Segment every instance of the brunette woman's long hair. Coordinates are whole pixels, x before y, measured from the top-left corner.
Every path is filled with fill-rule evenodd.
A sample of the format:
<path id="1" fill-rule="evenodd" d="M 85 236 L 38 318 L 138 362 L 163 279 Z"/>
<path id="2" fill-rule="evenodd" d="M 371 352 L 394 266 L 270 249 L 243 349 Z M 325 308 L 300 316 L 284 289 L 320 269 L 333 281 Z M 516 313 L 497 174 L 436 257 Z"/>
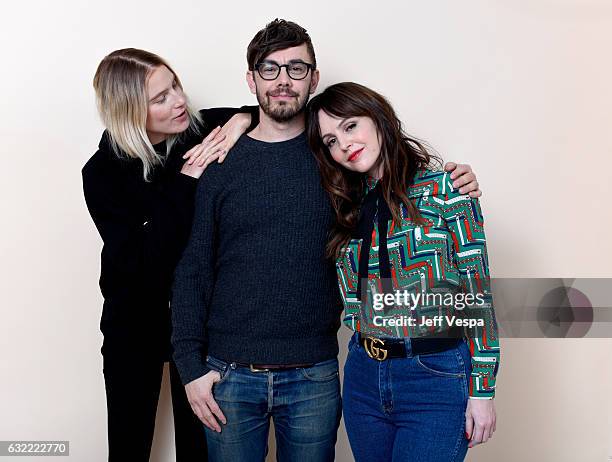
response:
<path id="1" fill-rule="evenodd" d="M 362 85 L 350 81 L 331 85 L 309 102 L 307 113 L 307 132 L 308 140 L 319 166 L 322 179 L 322 185 L 329 195 L 336 215 L 336 221 L 327 245 L 326 254 L 328 258 L 337 258 L 340 254 L 341 250 L 348 242 L 358 222 L 360 205 L 364 196 L 366 174 L 350 171 L 334 161 L 327 146 L 322 141 L 318 115 L 320 110 L 332 117 L 343 119 L 351 117 L 369 117 L 374 123 L 379 137 L 380 147 L 380 155 L 378 160 L 382 165 L 382 177 L 380 181 L 383 196 L 392 214 L 394 221 L 399 222 L 401 218 L 400 209 L 403 203 L 410 218 L 417 222 L 423 222 L 416 207 L 409 199 L 407 193 L 417 171 L 424 168 L 435 169 L 441 167 L 441 159 L 428 151 L 422 142 L 404 133 L 401 122 L 390 104 L 382 95 Z"/>

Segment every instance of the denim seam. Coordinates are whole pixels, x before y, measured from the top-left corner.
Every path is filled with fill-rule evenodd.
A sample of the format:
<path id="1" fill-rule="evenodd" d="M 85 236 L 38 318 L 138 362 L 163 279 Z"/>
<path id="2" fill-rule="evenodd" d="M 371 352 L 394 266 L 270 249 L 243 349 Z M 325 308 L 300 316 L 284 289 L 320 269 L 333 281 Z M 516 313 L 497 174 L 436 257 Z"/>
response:
<path id="1" fill-rule="evenodd" d="M 273 373 L 269 372 L 268 373 L 268 413 L 272 412 L 273 406 L 274 405 L 273 398 Z"/>
<path id="2" fill-rule="evenodd" d="M 456 460 L 459 453 L 459 449 L 465 437 L 464 432 L 465 434 L 465 414 L 461 424 L 461 429 L 458 436 L 455 447 L 454 452 L 452 456 L 451 462 L 453 462 Z M 462 389 L 463 399 L 466 404 L 468 399 L 466 390 L 467 388 L 467 379 L 465 375 L 462 378 Z"/>
<path id="3" fill-rule="evenodd" d="M 307 368 L 300 368 L 300 370 L 303 376 L 307 379 L 314 382 L 324 382 L 332 380 L 337 377 L 339 376 L 339 371 L 337 367 L 334 373 L 328 376 L 322 377 L 313 377 L 309 375 L 306 369 Z"/>
<path id="4" fill-rule="evenodd" d="M 461 430 L 460 433 L 457 439 L 457 440 L 450 462 L 453 462 L 457 460 L 457 457 L 459 453 L 459 449 L 461 445 L 461 439 L 466 437 L 462 434 Z"/>
<path id="5" fill-rule="evenodd" d="M 387 367 L 387 374 L 388 378 L 387 383 L 388 383 L 389 403 L 390 403 L 389 410 L 389 414 L 392 414 L 394 405 L 393 394 L 392 380 L 391 367 L 393 363 L 390 359 L 388 366 Z"/>
<path id="6" fill-rule="evenodd" d="M 456 347 L 454 351 L 458 361 L 461 370 L 465 370 L 465 364 L 463 360 L 463 358 L 459 350 L 459 347 Z M 466 373 L 462 374 L 465 375 L 465 374 Z"/>
<path id="7" fill-rule="evenodd" d="M 208 368 L 215 371 L 220 374 L 220 380 L 214 383 L 214 385 L 218 385 L 226 381 L 230 373 L 231 368 L 229 364 L 208 355 L 206 359 L 206 364 Z"/>
<path id="8" fill-rule="evenodd" d="M 349 342 L 348 349 L 348 353 L 351 353 L 355 351 L 359 346 L 358 342 L 351 339 Z"/>
<path id="9" fill-rule="evenodd" d="M 441 377 L 454 378 L 458 378 L 465 377 L 465 372 L 455 373 L 451 373 L 447 372 L 437 371 L 429 367 L 422 363 L 420 359 L 422 355 L 415 355 L 414 357 L 416 360 L 417 364 L 425 370 L 431 373 Z M 462 359 L 460 359 L 460 364 L 462 368 L 464 368 Z M 459 352 L 454 352 L 457 354 Z"/>
<path id="10" fill-rule="evenodd" d="M 465 437 L 465 412 L 463 417 L 461 425 L 461 430 L 459 433 L 455 447 L 454 453 L 450 462 L 454 462 L 456 460 L 459 453 L 459 449 Z M 467 404 L 467 400 L 469 399 L 467 388 L 468 387 L 467 378 L 466 374 L 463 374 L 462 379 L 462 388 L 461 386 L 463 402 Z M 465 369 L 465 363 L 461 354 L 458 347 L 456 351 L 460 365 Z"/>

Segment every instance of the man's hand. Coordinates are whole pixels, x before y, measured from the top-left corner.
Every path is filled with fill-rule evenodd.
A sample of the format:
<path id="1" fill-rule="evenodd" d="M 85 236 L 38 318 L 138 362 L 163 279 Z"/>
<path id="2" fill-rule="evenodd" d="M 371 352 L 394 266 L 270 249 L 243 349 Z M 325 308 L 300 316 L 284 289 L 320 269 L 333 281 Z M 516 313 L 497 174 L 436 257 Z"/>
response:
<path id="1" fill-rule="evenodd" d="M 482 192 L 479 187 L 476 177 L 469 164 L 458 164 L 451 162 L 447 162 L 444 166 L 444 170 L 447 172 L 451 172 L 451 178 L 453 180 L 453 188 L 459 188 L 459 194 L 465 194 L 469 193 L 469 196 L 473 198 L 477 198 L 481 196 Z"/>
<path id="2" fill-rule="evenodd" d="M 491 437 L 496 428 L 496 414 L 493 399 L 468 399 L 468 402 L 465 415 L 466 419 L 466 437 L 469 441 L 469 448 L 473 447 L 478 444 L 484 443 Z"/>
<path id="3" fill-rule="evenodd" d="M 221 379 L 219 372 L 211 370 L 203 376 L 188 383 L 185 387 L 187 397 L 193 411 L 206 427 L 217 432 L 222 432 L 216 417 L 224 424 L 227 423 L 224 415 L 214 399 L 212 392 L 213 384 L 217 382 Z"/>

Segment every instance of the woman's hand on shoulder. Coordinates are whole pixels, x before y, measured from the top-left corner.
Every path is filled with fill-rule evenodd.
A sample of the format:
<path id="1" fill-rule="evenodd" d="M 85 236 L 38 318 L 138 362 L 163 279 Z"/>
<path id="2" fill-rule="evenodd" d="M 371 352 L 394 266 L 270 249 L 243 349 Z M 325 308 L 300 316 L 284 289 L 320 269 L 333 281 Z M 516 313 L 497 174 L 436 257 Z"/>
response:
<path id="1" fill-rule="evenodd" d="M 221 127 L 217 127 L 210 132 L 201 143 L 196 145 L 188 151 L 183 157 L 186 160 L 180 172 L 198 179 L 209 165 L 227 152 L 224 149 L 224 142 L 226 139 L 226 135 L 222 133 Z"/>
<path id="2" fill-rule="evenodd" d="M 223 162 L 228 153 L 233 147 L 238 140 L 247 130 L 251 123 L 251 115 L 247 113 L 237 113 L 229 119 L 229 121 L 221 127 L 220 135 L 225 136 L 224 141 L 220 144 L 224 152 L 219 159 L 219 163 Z"/>
<path id="3" fill-rule="evenodd" d="M 496 428 L 496 415 L 494 403 L 494 399 L 475 399 L 469 398 L 465 414 L 466 420 L 466 437 L 469 441 L 469 448 L 473 447 L 478 444 L 485 443 L 493 434 Z"/>

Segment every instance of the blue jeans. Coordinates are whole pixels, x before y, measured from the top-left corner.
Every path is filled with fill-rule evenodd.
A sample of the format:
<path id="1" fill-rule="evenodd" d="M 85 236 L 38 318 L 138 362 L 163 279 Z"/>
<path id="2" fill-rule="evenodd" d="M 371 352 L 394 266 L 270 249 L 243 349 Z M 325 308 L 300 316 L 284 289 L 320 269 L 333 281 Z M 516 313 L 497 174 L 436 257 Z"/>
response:
<path id="1" fill-rule="evenodd" d="M 206 428 L 209 460 L 213 462 L 221 461 L 236 462 L 263 462 L 266 458 L 270 418 L 274 421 L 277 451 L 276 455 L 277 461 L 313 462 L 334 461 L 337 431 L 341 415 L 341 404 L 338 365 L 337 359 L 325 361 L 308 368 L 300 368 L 269 372 L 253 372 L 249 369 L 208 356 L 206 365 L 221 374 L 221 380 L 213 386 L 213 395 L 227 420 L 227 425 L 221 425 L 221 434 Z"/>
<path id="2" fill-rule="evenodd" d="M 468 382 L 471 371 L 471 358 L 468 346 L 464 341 L 460 341 L 457 347 L 445 351 L 413 356 L 410 346 L 410 339 L 406 339 L 407 357 L 387 360 L 380 362 L 369 357 L 354 335 L 349 342 L 349 351 L 344 370 L 343 399 L 343 410 L 346 430 L 356 462 L 366 461 L 439 462 L 463 461 L 466 454 L 468 441 L 465 437 L 465 413 L 468 397 Z"/>

